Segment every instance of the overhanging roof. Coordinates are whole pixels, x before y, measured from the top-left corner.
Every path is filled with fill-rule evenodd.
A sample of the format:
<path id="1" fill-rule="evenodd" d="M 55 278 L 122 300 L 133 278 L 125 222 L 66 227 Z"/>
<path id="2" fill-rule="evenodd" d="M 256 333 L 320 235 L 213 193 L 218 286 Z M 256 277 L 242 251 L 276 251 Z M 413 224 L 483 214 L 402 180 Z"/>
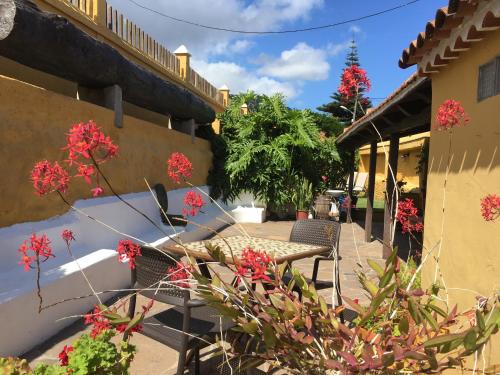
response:
<path id="1" fill-rule="evenodd" d="M 380 141 L 380 136 L 384 140 L 388 139 L 391 135 L 396 134 L 403 136 L 414 134 L 430 130 L 430 125 L 432 93 L 430 79 L 426 77 L 420 77 L 415 73 L 378 106 L 373 109 L 346 129 L 343 134 L 338 137 L 337 143 L 349 148 L 357 148 L 373 141 Z"/>

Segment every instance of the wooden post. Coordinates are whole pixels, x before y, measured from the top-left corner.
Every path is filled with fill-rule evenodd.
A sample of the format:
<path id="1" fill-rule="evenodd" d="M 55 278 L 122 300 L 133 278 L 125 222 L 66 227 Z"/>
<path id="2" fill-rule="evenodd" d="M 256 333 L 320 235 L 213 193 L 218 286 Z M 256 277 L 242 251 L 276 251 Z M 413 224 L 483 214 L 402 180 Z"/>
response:
<path id="1" fill-rule="evenodd" d="M 119 128 L 123 128 L 123 106 L 122 91 L 121 87 L 117 85 L 113 85 L 104 89 L 104 94 L 105 106 L 110 109 L 114 110 L 115 115 L 114 118 L 114 125 Z"/>
<path id="2" fill-rule="evenodd" d="M 384 215 L 383 247 L 383 258 L 387 259 L 392 252 L 392 239 L 393 231 L 392 233 L 393 216 L 395 209 L 396 202 L 395 201 L 396 195 L 394 191 L 395 185 L 395 180 L 397 175 L 399 140 L 399 134 L 393 134 L 390 139 L 389 155 L 386 185 Z"/>
<path id="3" fill-rule="evenodd" d="M 353 194 L 354 180 L 354 166 L 355 156 L 355 152 L 353 149 L 351 159 L 349 163 L 349 169 L 348 188 L 348 192 L 349 204 L 347 208 L 347 223 L 352 223 L 352 215 L 351 217 L 352 211 Z"/>
<path id="4" fill-rule="evenodd" d="M 372 227 L 373 219 L 373 205 L 374 201 L 375 181 L 376 173 L 377 151 L 377 142 L 372 140 L 370 148 L 370 153 L 369 172 L 367 194 L 367 203 L 365 221 L 365 242 L 371 242 Z"/>

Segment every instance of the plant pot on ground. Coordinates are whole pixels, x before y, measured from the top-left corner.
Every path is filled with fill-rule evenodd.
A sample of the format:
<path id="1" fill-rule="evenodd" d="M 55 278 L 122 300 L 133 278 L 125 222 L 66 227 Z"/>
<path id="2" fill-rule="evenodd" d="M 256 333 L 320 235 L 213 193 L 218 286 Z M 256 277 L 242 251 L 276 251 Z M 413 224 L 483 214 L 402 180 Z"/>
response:
<path id="1" fill-rule="evenodd" d="M 296 177 L 294 180 L 292 196 L 292 202 L 296 209 L 296 220 L 304 219 L 308 219 L 309 207 L 313 196 L 312 189 L 312 184 L 306 178 L 302 177 Z"/>

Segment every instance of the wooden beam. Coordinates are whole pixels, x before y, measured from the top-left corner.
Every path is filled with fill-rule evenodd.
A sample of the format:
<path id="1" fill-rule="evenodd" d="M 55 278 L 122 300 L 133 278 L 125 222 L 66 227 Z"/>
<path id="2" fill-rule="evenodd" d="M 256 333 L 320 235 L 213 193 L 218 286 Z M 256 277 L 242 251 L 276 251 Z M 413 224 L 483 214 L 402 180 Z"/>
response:
<path id="1" fill-rule="evenodd" d="M 395 202 L 396 195 L 394 191 L 395 189 L 395 182 L 397 175 L 399 140 L 399 134 L 393 134 L 390 139 L 389 154 L 388 167 L 386 181 L 385 203 L 384 210 L 384 219 L 383 242 L 383 258 L 387 259 L 392 252 L 392 245 L 393 231 L 392 233 L 393 215 L 395 210 L 396 200 Z"/>
<path id="2" fill-rule="evenodd" d="M 129 60 L 108 44 L 95 39 L 61 16 L 40 10 L 34 3 L 26 0 L 14 0 L 15 8 L 14 26 L 8 36 L 0 42 L 0 55 L 32 68 L 76 83 L 80 86 L 98 89 L 117 85 L 122 88 L 123 100 L 140 107 L 162 114 L 170 114 L 179 119 L 195 119 L 198 124 L 211 123 L 215 118 L 215 111 L 206 101 L 180 85 L 160 76 L 148 69 Z M 4 0 L 0 0 L 4 4 L 9 4 Z"/>
<path id="3" fill-rule="evenodd" d="M 367 203 L 365 221 L 365 242 L 371 242 L 372 227 L 373 219 L 373 209 L 375 186 L 376 167 L 377 157 L 377 141 L 372 141 L 370 147 L 370 153 L 369 172 L 367 192 Z"/>
<path id="4" fill-rule="evenodd" d="M 413 115 L 410 113 L 400 105 L 398 104 L 396 107 L 397 109 L 407 117 L 409 117 Z"/>
<path id="5" fill-rule="evenodd" d="M 14 2 L 14 0 L 0 0 L 0 40 L 4 39 L 9 35 L 13 28 L 14 24 L 16 9 Z"/>
<path id="6" fill-rule="evenodd" d="M 347 208 L 347 223 L 352 223 L 352 203 L 353 199 L 354 177 L 354 170 L 355 154 L 356 153 L 352 152 L 352 156 L 350 156 L 349 165 L 349 173 L 348 186 L 348 190 L 349 204 Z"/>

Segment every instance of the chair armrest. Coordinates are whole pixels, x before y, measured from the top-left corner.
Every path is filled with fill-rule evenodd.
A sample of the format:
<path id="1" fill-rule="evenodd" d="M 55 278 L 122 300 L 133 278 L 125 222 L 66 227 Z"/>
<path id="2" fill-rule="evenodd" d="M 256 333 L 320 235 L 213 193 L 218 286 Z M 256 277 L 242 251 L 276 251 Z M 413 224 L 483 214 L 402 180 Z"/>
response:
<path id="1" fill-rule="evenodd" d="M 207 305 L 207 302 L 203 300 L 199 299 L 190 299 L 187 303 L 187 307 L 189 308 L 193 308 L 202 307 Z"/>

